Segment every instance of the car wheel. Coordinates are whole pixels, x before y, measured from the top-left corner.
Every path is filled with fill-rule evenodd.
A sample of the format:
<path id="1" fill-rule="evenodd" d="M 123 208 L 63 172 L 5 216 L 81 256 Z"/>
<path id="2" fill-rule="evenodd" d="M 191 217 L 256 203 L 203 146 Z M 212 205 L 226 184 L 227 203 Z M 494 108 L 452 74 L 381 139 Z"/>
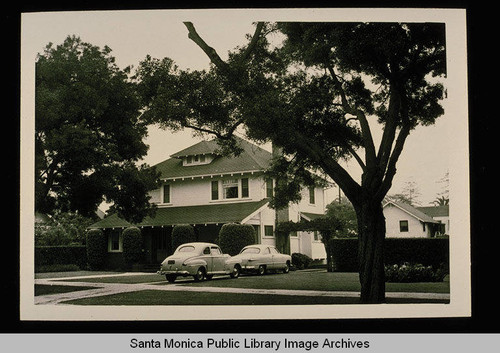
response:
<path id="1" fill-rule="evenodd" d="M 201 281 L 205 278 L 205 271 L 203 267 L 200 267 L 197 271 L 195 275 L 193 277 L 196 282 Z"/>
<path id="2" fill-rule="evenodd" d="M 266 272 L 266 267 L 264 265 L 260 265 L 258 269 L 258 275 L 264 275 Z"/>
<path id="3" fill-rule="evenodd" d="M 168 282 L 173 283 L 174 283 L 176 279 L 176 275 L 165 275 L 166 278 Z"/>
<path id="4" fill-rule="evenodd" d="M 283 273 L 289 273 L 289 265 L 290 264 L 286 263 L 284 269 L 283 268 Z"/>
<path id="5" fill-rule="evenodd" d="M 237 264 L 236 266 L 234 266 L 232 271 L 230 275 L 231 278 L 238 278 L 240 274 L 240 268 Z"/>

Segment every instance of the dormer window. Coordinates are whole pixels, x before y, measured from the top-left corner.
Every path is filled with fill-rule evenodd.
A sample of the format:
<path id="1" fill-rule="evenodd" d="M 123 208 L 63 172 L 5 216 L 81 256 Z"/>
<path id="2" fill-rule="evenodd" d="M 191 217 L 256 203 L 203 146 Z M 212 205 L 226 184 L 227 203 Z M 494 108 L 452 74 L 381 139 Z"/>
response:
<path id="1" fill-rule="evenodd" d="M 208 164 L 213 160 L 213 156 L 211 155 L 199 154 L 200 155 L 195 155 L 185 156 L 183 159 L 183 166 L 192 166 Z"/>

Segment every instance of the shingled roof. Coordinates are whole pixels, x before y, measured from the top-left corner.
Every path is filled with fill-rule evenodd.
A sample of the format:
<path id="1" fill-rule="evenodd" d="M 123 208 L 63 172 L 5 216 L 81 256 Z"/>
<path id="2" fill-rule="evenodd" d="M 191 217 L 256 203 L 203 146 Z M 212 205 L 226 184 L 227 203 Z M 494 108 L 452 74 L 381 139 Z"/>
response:
<path id="1" fill-rule="evenodd" d="M 268 203 L 267 199 L 254 202 L 243 202 L 216 204 L 192 206 L 158 208 L 154 217 L 147 217 L 140 223 L 135 225 L 141 227 L 168 226 L 172 226 L 178 224 L 219 224 L 241 222 Z M 106 218 L 91 225 L 89 228 L 126 228 L 134 225 L 132 224 L 120 218 L 115 213 Z"/>
<path id="2" fill-rule="evenodd" d="M 156 169 L 160 172 L 160 179 L 171 179 L 176 178 L 205 176 L 225 174 L 262 171 L 266 170 L 270 165 L 272 157 L 271 152 L 265 150 L 254 144 L 242 139 L 238 139 L 240 145 L 243 151 L 238 157 L 228 156 L 222 156 L 217 154 L 218 146 L 215 140 L 207 141 L 202 141 L 196 144 L 174 154 L 168 159 L 155 165 Z M 200 155 L 202 154 L 216 154 L 214 160 L 208 164 L 204 164 L 187 166 L 183 166 L 182 157 L 193 155 Z"/>

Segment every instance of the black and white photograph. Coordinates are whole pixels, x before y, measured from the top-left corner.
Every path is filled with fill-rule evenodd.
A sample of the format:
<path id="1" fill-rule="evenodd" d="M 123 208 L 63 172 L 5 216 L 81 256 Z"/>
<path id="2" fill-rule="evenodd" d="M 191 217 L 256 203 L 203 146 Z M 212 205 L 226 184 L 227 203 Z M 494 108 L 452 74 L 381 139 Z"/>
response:
<path id="1" fill-rule="evenodd" d="M 30 12 L 21 16 L 21 133 L 20 318 L 29 321 L 160 320 L 432 318 L 469 317 L 471 313 L 467 59 L 465 15 L 464 9 L 212 9 Z"/>

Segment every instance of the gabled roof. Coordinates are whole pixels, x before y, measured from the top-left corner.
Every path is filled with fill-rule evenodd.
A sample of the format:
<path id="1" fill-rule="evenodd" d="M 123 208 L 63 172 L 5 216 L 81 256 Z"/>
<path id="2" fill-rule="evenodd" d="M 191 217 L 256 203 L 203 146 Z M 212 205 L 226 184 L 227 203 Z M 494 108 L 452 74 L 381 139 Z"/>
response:
<path id="1" fill-rule="evenodd" d="M 214 154 L 218 148 L 218 146 L 215 140 L 207 141 L 203 141 L 176 153 L 172 155 L 173 158 L 168 159 L 155 165 L 156 169 L 160 172 L 160 179 L 170 179 L 174 178 L 207 176 L 221 174 L 225 174 L 249 172 L 264 171 L 270 166 L 272 156 L 271 152 L 265 150 L 249 142 L 242 139 L 238 139 L 240 145 L 243 151 L 238 157 L 216 155 L 215 159 L 209 164 L 204 164 L 187 166 L 183 166 L 181 157 L 186 155 L 203 154 Z"/>
<path id="2" fill-rule="evenodd" d="M 134 226 L 170 226 L 178 224 L 218 224 L 240 222 L 267 203 L 267 199 L 254 202 L 245 202 L 227 203 L 192 206 L 158 208 L 154 217 L 147 217 L 140 223 Z M 90 226 L 89 228 L 126 228 L 134 225 L 120 218 L 114 214 Z"/>
<path id="3" fill-rule="evenodd" d="M 400 202 L 392 201 L 388 201 L 384 206 L 384 208 L 390 204 L 398 208 L 419 220 L 420 221 L 427 223 L 439 223 L 439 222 L 435 220 L 430 216 L 426 214 L 414 207 L 408 204 Z"/>
<path id="4" fill-rule="evenodd" d="M 449 216 L 449 205 L 441 205 L 439 206 L 435 206 L 417 207 L 417 209 L 430 216 L 431 217 L 445 217 Z"/>

